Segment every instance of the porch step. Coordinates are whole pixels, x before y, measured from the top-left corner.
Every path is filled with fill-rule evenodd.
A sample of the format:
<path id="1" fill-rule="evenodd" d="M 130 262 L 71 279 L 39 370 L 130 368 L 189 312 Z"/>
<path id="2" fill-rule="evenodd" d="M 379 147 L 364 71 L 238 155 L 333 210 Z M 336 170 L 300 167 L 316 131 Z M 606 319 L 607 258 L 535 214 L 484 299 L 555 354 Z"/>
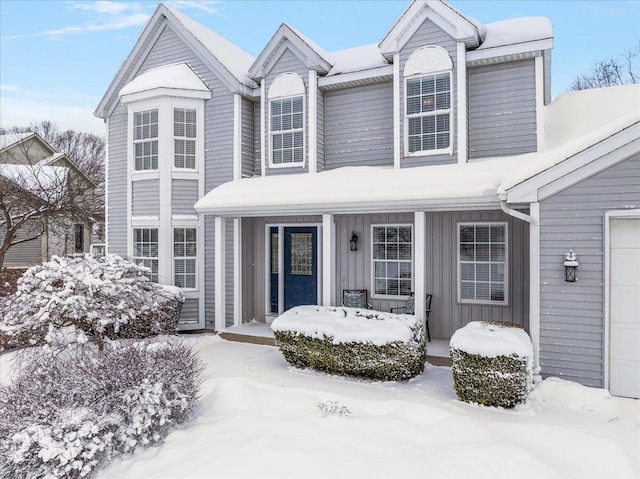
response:
<path id="1" fill-rule="evenodd" d="M 236 342 L 248 343 L 253 344 L 275 346 L 276 344 L 274 338 L 253 335 L 249 335 L 232 332 L 223 332 L 225 331 L 219 333 L 220 337 L 223 339 Z"/>

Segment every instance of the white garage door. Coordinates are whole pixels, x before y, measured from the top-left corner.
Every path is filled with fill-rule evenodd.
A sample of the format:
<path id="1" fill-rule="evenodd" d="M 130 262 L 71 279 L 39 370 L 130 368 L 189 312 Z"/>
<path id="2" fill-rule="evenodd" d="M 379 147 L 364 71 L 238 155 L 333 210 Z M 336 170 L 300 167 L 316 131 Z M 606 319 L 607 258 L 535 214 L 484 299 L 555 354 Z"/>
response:
<path id="1" fill-rule="evenodd" d="M 610 336 L 609 387 L 611 394 L 625 397 L 640 398 L 640 218 L 610 219 Z"/>

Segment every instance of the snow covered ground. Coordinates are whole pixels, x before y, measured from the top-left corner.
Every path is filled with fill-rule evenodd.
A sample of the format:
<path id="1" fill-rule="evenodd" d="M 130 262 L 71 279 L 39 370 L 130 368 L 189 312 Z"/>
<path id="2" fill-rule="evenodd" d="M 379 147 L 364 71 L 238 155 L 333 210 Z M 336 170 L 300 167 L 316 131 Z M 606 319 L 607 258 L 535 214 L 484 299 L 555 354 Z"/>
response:
<path id="1" fill-rule="evenodd" d="M 185 336 L 184 340 L 198 347 L 208 368 L 197 417 L 170 434 L 163 446 L 150 448 L 116 461 L 96 475 L 98 479 L 270 477 L 313 478 L 433 477 L 444 478 L 543 477 L 547 478 L 640 477 L 640 401 L 611 397 L 607 392 L 552 378 L 537 384 L 528 402 L 512 411 L 471 405 L 458 401 L 453 390 L 450 368 L 428 366 L 422 375 L 406 383 L 380 383 L 329 376 L 308 370 L 302 371 L 290 368 L 275 347 L 228 342 L 210 335 Z M 11 355 L 0 356 L 0 369 L 5 382 Z M 323 405 L 349 414 L 323 414 Z"/>

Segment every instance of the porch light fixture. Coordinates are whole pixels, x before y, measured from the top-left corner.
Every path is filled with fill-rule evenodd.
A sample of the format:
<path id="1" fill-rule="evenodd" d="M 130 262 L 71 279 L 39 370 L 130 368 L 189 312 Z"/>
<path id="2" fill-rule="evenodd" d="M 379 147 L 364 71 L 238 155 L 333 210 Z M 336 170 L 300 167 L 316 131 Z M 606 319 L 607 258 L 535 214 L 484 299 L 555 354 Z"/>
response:
<path id="1" fill-rule="evenodd" d="M 577 270 L 579 264 L 577 260 L 577 256 L 576 256 L 571 249 L 569 252 L 565 254 L 565 259 L 564 263 L 565 271 L 565 282 L 576 282 L 577 278 L 576 274 Z"/>
<path id="2" fill-rule="evenodd" d="M 352 235 L 350 241 L 349 240 L 350 246 L 350 251 L 357 251 L 357 246 L 359 238 L 356 232 L 354 231 L 352 231 Z"/>

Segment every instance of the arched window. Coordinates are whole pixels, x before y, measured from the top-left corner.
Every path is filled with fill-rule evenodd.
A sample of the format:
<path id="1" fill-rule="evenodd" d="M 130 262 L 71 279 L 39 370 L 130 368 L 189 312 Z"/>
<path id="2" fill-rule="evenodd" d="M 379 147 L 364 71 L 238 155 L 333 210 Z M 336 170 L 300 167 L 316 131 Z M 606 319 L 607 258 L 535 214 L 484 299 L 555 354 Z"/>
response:
<path id="1" fill-rule="evenodd" d="M 278 76 L 271 85 L 268 92 L 269 106 L 270 158 L 270 167 L 293 166 L 299 166 L 304 164 L 304 101 L 305 87 L 302 78 L 294 73 L 285 73 Z"/>
<path id="2" fill-rule="evenodd" d="M 405 154 L 419 154 L 450 153 L 452 149 L 452 79 L 453 63 L 447 51 L 439 46 L 425 46 L 414 51 L 406 62 L 403 74 L 405 79 Z"/>

